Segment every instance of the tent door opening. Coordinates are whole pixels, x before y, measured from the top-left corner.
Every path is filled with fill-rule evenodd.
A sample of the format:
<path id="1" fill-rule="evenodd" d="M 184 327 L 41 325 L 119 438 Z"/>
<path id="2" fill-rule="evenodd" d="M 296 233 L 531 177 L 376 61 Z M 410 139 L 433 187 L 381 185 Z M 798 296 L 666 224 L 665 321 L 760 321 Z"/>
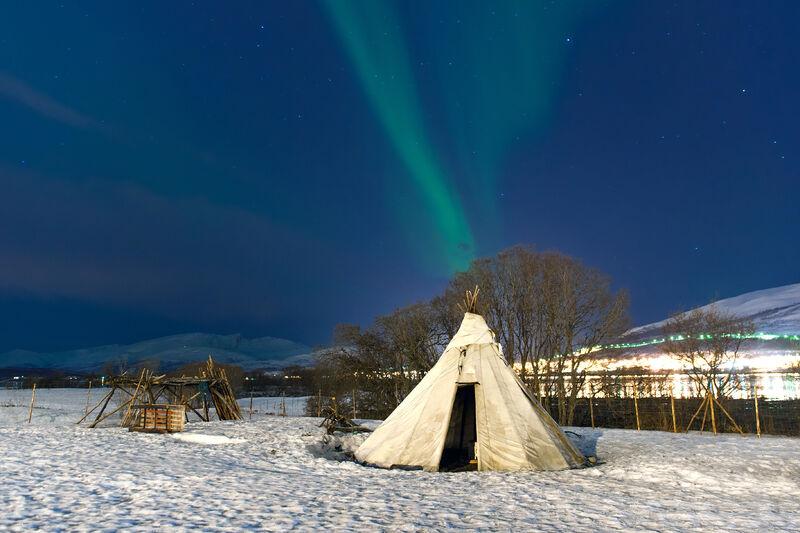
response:
<path id="1" fill-rule="evenodd" d="M 458 385 L 455 396 L 444 447 L 440 461 L 439 471 L 464 471 L 477 470 L 478 465 L 476 451 L 477 435 L 475 399 L 475 384 Z"/>

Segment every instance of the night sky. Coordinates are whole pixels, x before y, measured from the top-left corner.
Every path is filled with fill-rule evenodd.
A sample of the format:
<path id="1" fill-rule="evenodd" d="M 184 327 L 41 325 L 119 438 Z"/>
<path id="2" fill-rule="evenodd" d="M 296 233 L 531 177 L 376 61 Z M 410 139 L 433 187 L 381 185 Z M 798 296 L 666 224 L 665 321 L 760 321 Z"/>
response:
<path id="1" fill-rule="evenodd" d="M 136 2 L 8 3 L 0 20 L 0 349 L 56 350 L 194 331 L 279 336 L 311 344 L 327 342 L 336 322 L 369 323 L 374 316 L 434 295 L 471 259 L 520 242 L 563 251 L 603 270 L 631 293 L 633 322 L 642 324 L 719 297 L 800 281 L 800 207 L 800 51 L 798 2 L 441 2 Z"/>

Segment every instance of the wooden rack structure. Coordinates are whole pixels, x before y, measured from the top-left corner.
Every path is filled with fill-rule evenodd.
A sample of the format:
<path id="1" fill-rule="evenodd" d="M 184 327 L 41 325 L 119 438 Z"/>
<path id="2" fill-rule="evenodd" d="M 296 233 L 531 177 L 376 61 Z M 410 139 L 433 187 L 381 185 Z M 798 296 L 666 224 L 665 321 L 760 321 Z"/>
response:
<path id="1" fill-rule="evenodd" d="M 125 374 L 110 377 L 107 381 L 109 390 L 98 403 L 83 416 L 76 424 L 84 423 L 96 410 L 96 415 L 88 427 L 93 428 L 116 413 L 124 410 L 121 426 L 130 427 L 138 418 L 137 406 L 158 404 L 181 405 L 185 406 L 185 417 L 188 422 L 188 412 L 192 411 L 203 421 L 210 421 L 210 408 L 214 409 L 219 420 L 242 420 L 242 414 L 224 369 L 215 365 L 210 356 L 200 377 L 169 377 L 165 375 L 156 375 L 151 371 L 145 369 L 136 377 Z M 121 397 L 121 401 L 110 410 L 107 409 L 115 397 Z"/>

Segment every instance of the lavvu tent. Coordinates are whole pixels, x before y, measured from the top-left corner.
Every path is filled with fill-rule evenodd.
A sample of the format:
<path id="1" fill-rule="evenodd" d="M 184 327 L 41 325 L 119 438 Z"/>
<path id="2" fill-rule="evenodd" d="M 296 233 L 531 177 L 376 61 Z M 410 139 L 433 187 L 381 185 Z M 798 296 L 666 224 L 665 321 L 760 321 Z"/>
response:
<path id="1" fill-rule="evenodd" d="M 482 316 L 467 311 L 459 329 L 435 365 L 403 401 L 357 450 L 355 456 L 361 462 L 382 467 L 421 468 L 428 471 L 477 469 L 483 471 L 556 470 L 583 466 L 585 459 L 505 361 L 500 347 Z"/>

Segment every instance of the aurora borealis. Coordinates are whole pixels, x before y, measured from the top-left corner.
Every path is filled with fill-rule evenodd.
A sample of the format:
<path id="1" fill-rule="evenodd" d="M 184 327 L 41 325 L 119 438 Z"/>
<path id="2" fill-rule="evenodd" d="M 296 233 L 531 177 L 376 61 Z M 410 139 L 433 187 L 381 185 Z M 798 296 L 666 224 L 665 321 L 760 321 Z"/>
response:
<path id="1" fill-rule="evenodd" d="M 793 245 L 800 213 L 800 161 L 796 160 L 800 46 L 794 36 L 800 8 L 792 2 L 711 4 L 673 2 L 303 0 L 270 3 L 142 2 L 20 3 L 5 8 L 0 29 L 0 349 L 60 350 L 195 331 L 283 337 L 314 345 L 327 342 L 335 323 L 369 323 L 374 316 L 434 295 L 471 260 L 519 243 L 562 251 L 600 269 L 631 293 L 634 323 L 660 320 L 675 310 L 707 303 L 708 299 L 797 282 L 800 249 Z"/>
<path id="2" fill-rule="evenodd" d="M 415 251 L 434 268 L 445 268 L 451 273 L 464 269 L 475 254 L 472 224 L 477 221 L 483 228 L 482 238 L 492 238 L 500 228 L 497 207 L 499 165 L 516 138 L 540 134 L 551 110 L 554 84 L 563 71 L 564 43 L 569 43 L 573 24 L 585 14 L 577 2 L 555 5 L 548 12 L 535 2 L 507 2 L 482 10 L 480 2 L 465 2 L 447 6 L 415 3 L 412 14 L 406 16 L 390 2 L 324 2 L 365 93 L 392 144 L 416 186 L 424 208 L 419 214 L 428 219 L 409 236 L 412 244 L 423 232 L 433 230 Z M 437 46 L 415 51 L 420 59 L 413 59 L 405 35 L 439 32 Z M 424 119 L 437 114 L 426 109 L 419 96 L 418 81 L 429 62 L 433 77 L 426 105 L 442 109 L 437 121 Z M 456 19 L 456 27 L 437 28 L 435 22 L 444 16 Z M 469 210 L 481 209 L 481 217 L 468 217 Z M 416 75 L 412 63 L 424 68 Z M 428 129 L 436 130 L 436 137 L 429 134 Z"/>
<path id="3" fill-rule="evenodd" d="M 326 3 L 339 33 L 342 37 L 363 87 L 393 146 L 407 167 L 408 173 L 418 188 L 423 201 L 421 212 L 429 214 L 436 237 L 431 244 L 434 250 L 443 254 L 443 259 L 452 271 L 465 268 L 475 246 L 464 209 L 443 172 L 425 131 L 423 115 L 416 93 L 415 80 L 410 68 L 407 48 L 397 27 L 398 22 L 390 3 L 372 2 L 347 3 L 331 1 Z"/>

